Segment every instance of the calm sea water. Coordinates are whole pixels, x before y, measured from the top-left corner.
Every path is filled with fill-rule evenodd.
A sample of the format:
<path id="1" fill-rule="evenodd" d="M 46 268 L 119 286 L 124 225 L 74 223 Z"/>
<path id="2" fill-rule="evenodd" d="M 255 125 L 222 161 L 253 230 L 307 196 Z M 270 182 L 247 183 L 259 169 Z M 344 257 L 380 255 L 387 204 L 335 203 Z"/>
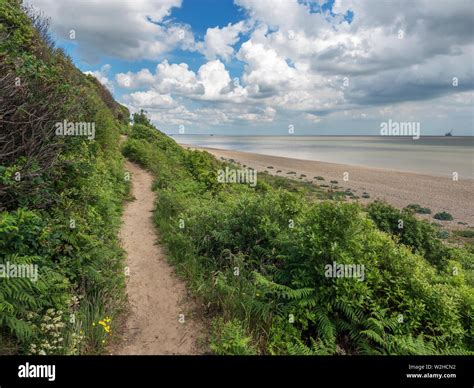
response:
<path id="1" fill-rule="evenodd" d="M 248 152 L 276 156 L 336 163 L 406 171 L 443 176 L 458 172 L 460 178 L 464 177 L 474 179 L 474 137 L 422 137 L 418 140 L 402 137 L 350 137 L 336 136 L 332 137 L 312 136 L 230 136 L 188 135 L 174 135 L 173 137 L 178 143 L 190 145 Z"/>

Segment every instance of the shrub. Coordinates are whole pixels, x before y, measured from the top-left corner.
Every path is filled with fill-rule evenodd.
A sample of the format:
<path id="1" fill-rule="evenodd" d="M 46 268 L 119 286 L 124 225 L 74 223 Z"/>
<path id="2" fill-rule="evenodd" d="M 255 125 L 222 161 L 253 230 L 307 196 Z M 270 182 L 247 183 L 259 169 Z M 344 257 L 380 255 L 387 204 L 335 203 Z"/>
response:
<path id="1" fill-rule="evenodd" d="M 133 120 L 134 124 L 143 125 L 143 126 L 150 127 L 151 125 L 151 123 L 148 117 L 147 116 L 147 112 L 142 109 L 141 108 L 140 112 L 136 113 L 133 114 Z"/>
<path id="2" fill-rule="evenodd" d="M 441 230 L 437 232 L 437 237 L 441 239 L 445 239 L 449 238 L 450 234 L 449 231 L 445 230 Z"/>
<path id="3" fill-rule="evenodd" d="M 453 234 L 454 234 L 461 237 L 470 238 L 474 238 L 474 230 L 472 229 L 464 229 L 466 230 L 462 230 L 454 231 Z"/>
<path id="4" fill-rule="evenodd" d="M 422 207 L 418 204 L 408 204 L 410 205 L 406 206 L 406 209 L 414 211 L 415 213 L 424 214 L 431 214 L 431 209 L 423 207 Z"/>
<path id="5" fill-rule="evenodd" d="M 254 355 L 258 353 L 252 344 L 252 338 L 246 334 L 242 326 L 241 322 L 235 319 L 231 321 L 225 322 L 221 319 L 218 319 L 213 322 L 212 328 L 212 332 L 210 340 L 210 347 L 213 352 L 218 355 Z"/>
<path id="6" fill-rule="evenodd" d="M 415 249 L 434 265 L 438 266 L 442 266 L 446 261 L 449 256 L 449 249 L 442 244 L 437 235 L 437 230 L 431 225 L 425 221 L 418 221 L 412 213 L 413 212 L 407 210 L 401 211 L 385 203 L 379 201 L 375 201 L 368 206 L 368 213 L 371 218 L 381 230 L 392 234 L 400 238 L 400 242 Z"/>
<path id="7" fill-rule="evenodd" d="M 434 219 L 446 221 L 451 221 L 454 219 L 452 215 L 451 214 L 444 211 L 442 212 L 436 213 L 433 217 Z"/>

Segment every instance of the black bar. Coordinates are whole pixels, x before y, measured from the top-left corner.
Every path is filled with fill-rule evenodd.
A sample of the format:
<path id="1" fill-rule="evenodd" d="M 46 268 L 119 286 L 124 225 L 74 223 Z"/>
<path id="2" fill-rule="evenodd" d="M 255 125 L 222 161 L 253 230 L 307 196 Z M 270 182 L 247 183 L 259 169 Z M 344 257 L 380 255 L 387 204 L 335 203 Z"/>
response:
<path id="1" fill-rule="evenodd" d="M 62 387 L 80 386 L 89 387 L 95 386 L 114 387 L 112 385 L 138 387 L 147 386 L 160 387 L 178 387 L 192 383 L 192 387 L 217 385 L 222 386 L 241 384 L 246 387 L 261 383 L 263 388 L 272 383 L 284 383 L 290 387 L 336 387 L 347 384 L 348 387 L 392 387 L 418 386 L 431 387 L 445 386 L 454 387 L 473 387 L 473 358 L 466 356 L 345 356 L 338 357 L 326 356 L 301 357 L 297 356 L 263 356 L 257 357 L 221 356 L 32 356 L 2 356 L 0 360 L 0 388 L 34 385 Z M 48 381 L 48 378 L 19 377 L 19 367 L 26 364 L 33 365 L 55 365 L 54 381 Z M 428 373 L 433 374 L 442 374 L 441 378 L 429 377 Z M 419 374 L 422 376 L 409 378 L 407 374 Z"/>

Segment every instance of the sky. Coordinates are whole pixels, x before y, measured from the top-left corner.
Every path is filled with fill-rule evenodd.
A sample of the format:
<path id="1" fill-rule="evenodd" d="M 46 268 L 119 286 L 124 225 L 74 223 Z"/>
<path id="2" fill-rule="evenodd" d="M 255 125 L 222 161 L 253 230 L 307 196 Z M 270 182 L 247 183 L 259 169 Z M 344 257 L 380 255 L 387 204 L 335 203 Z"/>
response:
<path id="1" fill-rule="evenodd" d="M 471 0 L 153 0 L 30 0 L 29 3 L 51 18 L 51 30 L 59 46 L 63 47 L 82 71 L 96 76 L 113 94 L 116 99 L 134 112 L 144 109 L 157 127 L 166 133 L 249 135 L 361 135 L 378 135 L 383 122 L 419 123 L 422 135 L 442 135 L 451 129 L 455 135 L 474 135 L 474 6 Z"/>

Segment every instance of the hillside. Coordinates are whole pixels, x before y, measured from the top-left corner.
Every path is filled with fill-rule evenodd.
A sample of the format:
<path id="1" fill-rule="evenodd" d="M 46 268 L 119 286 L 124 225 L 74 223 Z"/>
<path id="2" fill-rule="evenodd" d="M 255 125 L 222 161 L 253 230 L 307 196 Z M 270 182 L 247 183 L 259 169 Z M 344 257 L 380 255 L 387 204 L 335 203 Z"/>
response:
<path id="1" fill-rule="evenodd" d="M 13 0 L 1 0 L 0 6 L 0 163 L 0 263 L 6 265 L 22 265 L 37 271 L 37 279 L 13 277 L 0 279 L 0 353 L 76 354 L 100 352 L 109 336 L 98 322 L 116 315 L 122 305 L 124 283 L 122 263 L 123 255 L 117 239 L 123 200 L 127 193 L 128 183 L 125 178 L 119 144 L 120 130 L 128 126 L 129 114 L 127 109 L 114 101 L 110 93 L 94 78 L 79 71 L 61 49 L 55 48 L 47 30 L 47 21 L 31 11 L 23 12 L 19 3 Z M 72 135 L 57 135 L 57 123 L 76 123 Z"/>

